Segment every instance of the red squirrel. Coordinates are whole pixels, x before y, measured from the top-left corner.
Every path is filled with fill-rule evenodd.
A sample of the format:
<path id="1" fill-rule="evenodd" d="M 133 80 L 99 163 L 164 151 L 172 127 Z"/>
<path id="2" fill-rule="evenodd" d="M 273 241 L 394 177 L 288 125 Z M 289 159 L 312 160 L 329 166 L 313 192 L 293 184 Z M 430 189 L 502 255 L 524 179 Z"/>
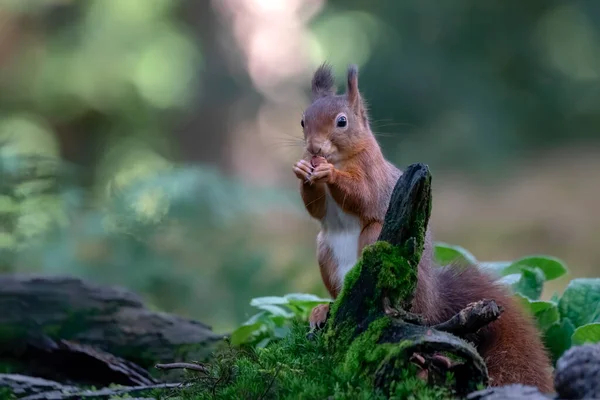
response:
<path id="1" fill-rule="evenodd" d="M 330 295 L 335 299 L 340 293 L 346 273 L 356 264 L 364 247 L 375 242 L 379 236 L 394 186 L 402 172 L 384 158 L 380 147 L 371 130 L 366 105 L 358 89 L 358 68 L 352 64 L 348 69 L 346 93 L 340 95 L 336 94 L 333 74 L 328 64 L 321 64 L 312 77 L 312 101 L 303 114 L 301 124 L 304 133 L 305 147 L 303 158 L 293 165 L 293 170 L 300 183 L 300 192 L 306 209 L 311 217 L 319 221 L 321 228 L 317 236 L 317 257 L 322 279 Z M 493 298 L 504 310 L 501 318 L 477 332 L 474 344 L 486 362 L 492 386 L 518 383 L 537 386 L 541 391 L 552 392 L 553 388 L 551 363 L 532 317 L 524 312 L 508 290 L 477 267 L 435 266 L 433 260 L 433 245 L 432 234 L 428 228 L 422 259 L 418 267 L 418 282 L 411 311 L 422 315 L 430 325 L 443 322 L 472 302 Z M 329 305 L 321 305 L 312 310 L 310 321 L 311 329 L 322 327 L 327 318 Z"/>

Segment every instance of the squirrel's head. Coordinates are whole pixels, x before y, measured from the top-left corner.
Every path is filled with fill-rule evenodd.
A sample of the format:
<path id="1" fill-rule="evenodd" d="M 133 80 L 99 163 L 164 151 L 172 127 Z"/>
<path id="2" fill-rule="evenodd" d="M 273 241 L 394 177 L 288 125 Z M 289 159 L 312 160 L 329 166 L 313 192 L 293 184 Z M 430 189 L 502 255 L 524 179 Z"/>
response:
<path id="1" fill-rule="evenodd" d="M 322 64 L 316 71 L 312 79 L 312 102 L 303 114 L 301 124 L 303 131 L 308 155 L 325 157 L 330 163 L 336 163 L 349 158 L 361 151 L 374 139 L 369 126 L 366 106 L 360 94 L 358 87 L 358 68 L 354 65 L 349 66 L 347 74 L 347 85 L 346 92 L 340 95 L 336 94 L 333 74 L 331 68 L 328 64 Z"/>

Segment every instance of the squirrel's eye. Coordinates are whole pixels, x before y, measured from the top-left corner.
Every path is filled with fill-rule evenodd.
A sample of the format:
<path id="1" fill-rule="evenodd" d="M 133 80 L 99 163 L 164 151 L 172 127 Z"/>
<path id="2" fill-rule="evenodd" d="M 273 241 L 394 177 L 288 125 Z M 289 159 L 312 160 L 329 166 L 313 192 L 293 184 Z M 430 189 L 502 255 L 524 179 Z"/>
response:
<path id="1" fill-rule="evenodd" d="M 342 115 L 341 115 L 337 118 L 336 125 L 337 123 L 337 127 L 346 127 L 347 123 L 347 119 L 346 116 Z"/>
<path id="2" fill-rule="evenodd" d="M 302 118 L 301 123 L 301 127 L 304 128 L 304 121 Z"/>

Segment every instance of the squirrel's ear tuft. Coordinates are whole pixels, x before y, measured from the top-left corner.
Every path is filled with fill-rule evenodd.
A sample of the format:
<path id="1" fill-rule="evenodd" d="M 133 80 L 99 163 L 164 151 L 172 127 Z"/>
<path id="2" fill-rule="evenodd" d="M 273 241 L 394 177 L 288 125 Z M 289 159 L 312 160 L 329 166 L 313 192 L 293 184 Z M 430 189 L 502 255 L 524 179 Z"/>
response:
<path id="1" fill-rule="evenodd" d="M 347 80 L 347 89 L 346 94 L 347 98 L 350 108 L 354 110 L 358 115 L 360 115 L 365 123 L 368 124 L 368 116 L 367 107 L 365 103 L 360 94 L 358 86 L 358 67 L 353 64 L 348 67 Z"/>
<path id="2" fill-rule="evenodd" d="M 348 67 L 347 80 L 347 96 L 349 104 L 356 107 L 360 101 L 360 95 L 358 87 L 358 67 L 353 64 Z"/>
<path id="3" fill-rule="evenodd" d="M 312 93 L 314 99 L 321 97 L 329 96 L 335 94 L 335 90 L 334 85 L 335 84 L 331 66 L 327 63 L 323 63 L 318 67 L 313 76 L 312 83 Z"/>

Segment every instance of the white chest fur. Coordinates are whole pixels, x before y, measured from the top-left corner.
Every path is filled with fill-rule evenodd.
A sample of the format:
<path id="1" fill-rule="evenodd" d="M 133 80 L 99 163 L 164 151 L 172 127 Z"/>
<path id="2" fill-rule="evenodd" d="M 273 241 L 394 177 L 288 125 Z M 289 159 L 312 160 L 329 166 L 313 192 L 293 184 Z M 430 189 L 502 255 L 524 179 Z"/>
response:
<path id="1" fill-rule="evenodd" d="M 358 259 L 359 238 L 361 230 L 361 226 L 359 218 L 343 211 L 327 190 L 326 207 L 326 213 L 325 218 L 321 221 L 322 229 L 320 234 L 323 244 L 327 246 L 330 250 L 333 260 L 337 267 L 336 272 L 331 276 L 338 288 L 342 287 L 345 275 L 354 266 Z"/>

